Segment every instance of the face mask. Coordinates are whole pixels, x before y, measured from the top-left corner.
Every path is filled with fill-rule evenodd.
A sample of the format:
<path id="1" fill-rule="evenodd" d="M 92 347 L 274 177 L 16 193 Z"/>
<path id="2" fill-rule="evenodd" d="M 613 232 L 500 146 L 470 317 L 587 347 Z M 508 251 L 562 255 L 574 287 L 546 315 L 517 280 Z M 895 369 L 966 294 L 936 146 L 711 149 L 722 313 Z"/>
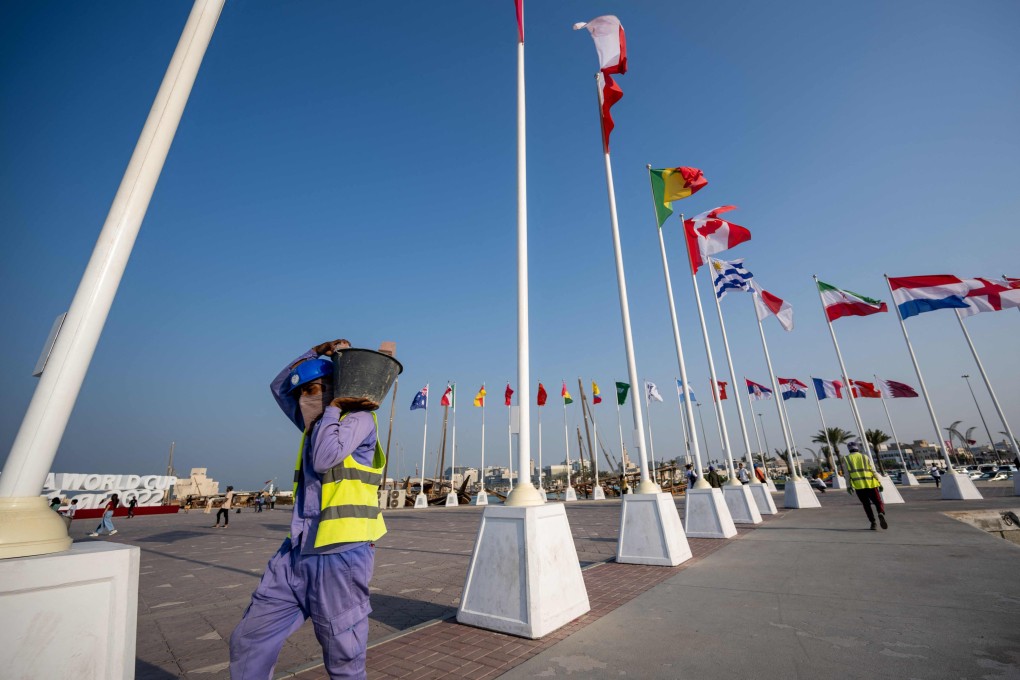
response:
<path id="1" fill-rule="evenodd" d="M 310 428 L 322 415 L 325 408 L 332 400 L 332 385 L 319 379 L 302 386 L 298 401 L 300 410 L 306 429 Z"/>

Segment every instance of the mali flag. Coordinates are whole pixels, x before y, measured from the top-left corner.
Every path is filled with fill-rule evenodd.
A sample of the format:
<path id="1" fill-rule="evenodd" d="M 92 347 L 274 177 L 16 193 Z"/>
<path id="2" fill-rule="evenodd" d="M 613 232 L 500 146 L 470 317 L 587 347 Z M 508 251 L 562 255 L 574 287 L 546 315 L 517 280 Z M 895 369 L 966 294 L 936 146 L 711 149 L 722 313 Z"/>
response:
<path id="1" fill-rule="evenodd" d="M 573 400 L 566 387 L 565 381 L 562 385 L 561 395 L 563 399 L 564 405 L 573 403 Z"/>
<path id="2" fill-rule="evenodd" d="M 660 228 L 668 217 L 673 213 L 672 201 L 682 199 L 690 196 L 708 184 L 700 169 L 687 167 L 660 169 L 649 169 L 650 178 L 658 225 Z"/>
<path id="3" fill-rule="evenodd" d="M 600 391 L 597 384 L 593 379 L 592 384 L 593 404 L 598 404 L 602 402 L 602 399 L 600 395 Z"/>
<path id="4" fill-rule="evenodd" d="M 474 398 L 474 403 L 473 401 L 475 407 L 484 407 L 484 400 L 487 394 L 485 388 L 484 383 Z"/>

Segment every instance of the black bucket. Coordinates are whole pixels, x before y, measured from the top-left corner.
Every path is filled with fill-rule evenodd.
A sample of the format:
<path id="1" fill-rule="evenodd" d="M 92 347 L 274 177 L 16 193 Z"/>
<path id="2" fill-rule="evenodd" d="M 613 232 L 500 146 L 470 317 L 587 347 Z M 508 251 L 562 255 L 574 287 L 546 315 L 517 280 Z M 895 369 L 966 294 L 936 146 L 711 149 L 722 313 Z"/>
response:
<path id="1" fill-rule="evenodd" d="M 341 408 L 353 410 L 373 410 L 378 408 L 389 391 L 397 377 L 402 371 L 402 364 L 392 357 L 374 350 L 349 348 L 335 351 L 332 357 L 333 371 L 334 399 L 342 399 Z"/>

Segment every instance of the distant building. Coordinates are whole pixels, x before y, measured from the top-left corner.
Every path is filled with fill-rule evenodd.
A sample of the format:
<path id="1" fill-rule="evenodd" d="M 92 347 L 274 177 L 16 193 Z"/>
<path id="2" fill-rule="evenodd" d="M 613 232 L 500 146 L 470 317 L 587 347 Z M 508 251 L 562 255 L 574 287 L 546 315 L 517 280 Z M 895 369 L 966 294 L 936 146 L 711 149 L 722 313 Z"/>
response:
<path id="1" fill-rule="evenodd" d="M 467 477 L 470 483 L 476 483 L 479 479 L 479 472 L 477 468 L 465 466 L 458 466 L 454 469 L 448 466 L 444 472 L 444 479 L 449 479 L 453 471 L 453 480 L 454 486 L 459 487 Z"/>
<path id="2" fill-rule="evenodd" d="M 219 482 L 207 476 L 207 468 L 192 468 L 189 477 L 178 477 L 174 489 L 174 498 L 183 500 L 191 496 L 195 497 L 202 496 L 214 496 L 219 494 Z"/>

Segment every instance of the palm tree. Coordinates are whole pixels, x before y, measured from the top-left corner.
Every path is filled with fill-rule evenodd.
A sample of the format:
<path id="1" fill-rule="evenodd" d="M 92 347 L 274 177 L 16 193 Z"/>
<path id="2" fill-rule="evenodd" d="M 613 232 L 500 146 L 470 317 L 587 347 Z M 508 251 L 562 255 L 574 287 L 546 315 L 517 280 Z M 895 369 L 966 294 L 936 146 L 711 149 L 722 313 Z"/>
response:
<path id="1" fill-rule="evenodd" d="M 884 476 L 885 474 L 884 468 L 879 450 L 879 445 L 891 440 L 891 436 L 878 429 L 872 429 L 865 432 L 866 438 L 872 450 L 875 454 L 875 458 L 879 469 L 879 473 Z"/>
<path id="2" fill-rule="evenodd" d="M 854 436 L 848 431 L 838 427 L 831 427 L 824 430 L 819 430 L 817 434 L 813 437 L 812 442 L 825 444 L 829 450 L 828 453 L 839 454 L 839 445 L 848 443 Z M 830 455 L 829 460 L 829 465 L 835 475 L 836 471 L 835 458 Z"/>

